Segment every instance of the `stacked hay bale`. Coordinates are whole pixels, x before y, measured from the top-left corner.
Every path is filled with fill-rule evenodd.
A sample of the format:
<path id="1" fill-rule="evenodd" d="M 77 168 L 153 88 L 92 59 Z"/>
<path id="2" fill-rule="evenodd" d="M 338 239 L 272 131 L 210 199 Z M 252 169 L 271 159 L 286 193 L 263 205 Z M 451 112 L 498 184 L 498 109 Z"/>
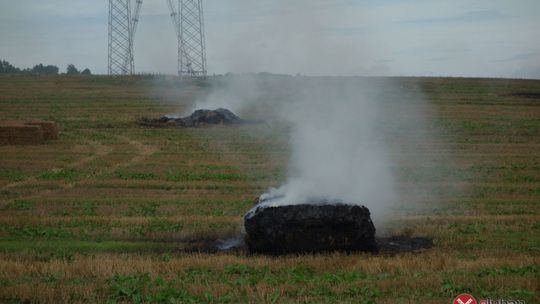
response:
<path id="1" fill-rule="evenodd" d="M 0 122 L 0 145 L 35 145 L 44 144 L 46 140 L 58 139 L 58 129 L 56 123 L 47 121 L 32 121 L 28 122 L 20 121 L 7 121 L 3 122 Z"/>
<path id="2" fill-rule="evenodd" d="M 42 128 L 43 132 L 44 140 L 51 140 L 58 139 L 58 128 L 55 122 L 48 121 L 44 121 L 34 120 L 36 121 L 31 121 L 24 124 L 26 125 L 35 126 L 39 126 Z"/>

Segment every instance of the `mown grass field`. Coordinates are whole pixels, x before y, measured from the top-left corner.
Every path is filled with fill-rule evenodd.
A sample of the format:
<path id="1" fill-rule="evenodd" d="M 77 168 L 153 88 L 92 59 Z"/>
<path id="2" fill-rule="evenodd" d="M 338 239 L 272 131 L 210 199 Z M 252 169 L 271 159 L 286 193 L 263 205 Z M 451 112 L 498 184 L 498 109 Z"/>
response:
<path id="1" fill-rule="evenodd" d="M 434 237 L 435 247 L 425 252 L 396 255 L 338 254 L 274 257 L 227 253 L 212 254 L 182 252 L 198 242 L 237 235 L 245 212 L 251 207 L 256 196 L 284 181 L 289 153 L 287 127 L 262 125 L 181 129 L 147 129 L 134 124 L 140 116 L 158 117 L 178 110 L 178 102 L 192 99 L 207 90 L 207 85 L 194 83 L 186 85 L 174 97 L 161 95 L 153 79 L 147 78 L 0 76 L 0 120 L 27 119 L 46 119 L 58 122 L 61 130 L 60 139 L 41 146 L 0 146 L 0 302 L 15 303 L 435 303 L 448 303 L 461 292 L 470 292 L 478 298 L 520 299 L 534 304 L 540 300 L 540 81 L 471 79 L 409 78 L 396 79 L 405 87 L 417 87 L 428 101 L 428 109 L 440 130 L 439 136 L 414 152 L 427 159 L 434 153 L 451 154 L 452 164 L 428 163 L 439 167 L 438 174 L 428 177 L 415 175 L 415 168 L 398 168 L 407 174 L 402 187 L 456 189 L 460 191 L 427 192 L 426 201 L 433 201 L 433 208 L 402 208 L 395 222 L 395 233 Z"/>

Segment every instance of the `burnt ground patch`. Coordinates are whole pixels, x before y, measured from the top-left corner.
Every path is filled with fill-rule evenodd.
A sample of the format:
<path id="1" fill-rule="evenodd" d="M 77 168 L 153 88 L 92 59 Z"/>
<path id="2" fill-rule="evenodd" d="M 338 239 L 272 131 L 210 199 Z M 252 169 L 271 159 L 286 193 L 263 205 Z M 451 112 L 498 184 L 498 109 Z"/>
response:
<path id="1" fill-rule="evenodd" d="M 399 236 L 392 236 L 390 237 L 380 237 L 376 238 L 377 246 L 378 244 L 380 254 L 386 254 L 391 255 L 403 253 L 407 253 L 422 252 L 429 249 L 433 248 L 433 239 L 428 237 L 421 237 Z"/>
<path id="2" fill-rule="evenodd" d="M 524 98 L 531 99 L 535 99 L 540 100 L 540 92 L 534 92 L 531 91 L 527 92 L 514 92 L 506 94 L 504 94 L 504 96 L 513 97 Z"/>
<path id="3" fill-rule="evenodd" d="M 198 240 L 194 239 L 186 241 L 183 247 L 173 251 L 177 253 L 201 253 L 208 254 L 229 253 L 239 255 L 246 255 L 251 254 L 244 240 L 245 235 L 240 235 L 227 239 L 202 239 Z M 407 253 L 420 253 L 428 250 L 434 247 L 433 239 L 428 237 L 414 237 L 400 235 L 385 237 L 376 237 L 376 241 L 379 251 L 371 254 L 378 255 L 395 255 Z M 327 252 L 341 252 L 354 253 L 357 251 L 349 251 L 337 250 Z M 356 252 L 361 253 L 361 251 Z"/>

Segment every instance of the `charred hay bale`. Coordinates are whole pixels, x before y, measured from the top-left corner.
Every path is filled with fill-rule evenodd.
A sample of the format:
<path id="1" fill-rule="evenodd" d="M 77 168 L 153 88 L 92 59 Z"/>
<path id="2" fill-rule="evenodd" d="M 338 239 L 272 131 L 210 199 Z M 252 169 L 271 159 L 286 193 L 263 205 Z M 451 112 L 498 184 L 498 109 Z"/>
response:
<path id="1" fill-rule="evenodd" d="M 221 108 L 214 110 L 209 110 L 203 109 L 194 111 L 190 116 L 175 120 L 182 122 L 179 124 L 183 126 L 191 127 L 208 124 L 234 124 L 241 123 L 244 121 L 238 117 L 233 113 L 226 109 Z"/>
<path id="2" fill-rule="evenodd" d="M 146 118 L 141 118 L 138 122 L 139 125 L 150 127 L 196 127 L 204 125 L 219 124 L 230 125 L 247 123 L 247 121 L 243 120 L 227 109 L 219 108 L 220 109 L 212 110 L 202 109 L 194 111 L 191 115 L 181 118 L 168 117 L 166 116 L 156 119 Z"/>
<path id="3" fill-rule="evenodd" d="M 293 253 L 309 253 L 335 251 L 344 251 L 351 252 L 356 251 L 377 252 L 378 250 L 375 238 L 375 228 L 371 219 L 369 210 L 363 206 L 339 203 L 329 204 L 307 204 L 276 206 L 266 206 L 262 204 L 257 205 L 244 216 L 244 223 L 246 234 L 245 240 L 249 250 L 256 253 L 282 254 Z"/>
<path id="4" fill-rule="evenodd" d="M 25 125 L 36 125 L 41 127 L 43 131 L 43 135 L 45 140 L 51 140 L 58 139 L 58 128 L 56 123 L 51 121 L 41 121 L 38 120 L 34 121 L 26 122 Z"/>
<path id="5" fill-rule="evenodd" d="M 43 144 L 45 140 L 43 129 L 40 125 L 28 125 L 20 123 L 14 123 L 0 123 L 0 145 L 34 145 Z"/>

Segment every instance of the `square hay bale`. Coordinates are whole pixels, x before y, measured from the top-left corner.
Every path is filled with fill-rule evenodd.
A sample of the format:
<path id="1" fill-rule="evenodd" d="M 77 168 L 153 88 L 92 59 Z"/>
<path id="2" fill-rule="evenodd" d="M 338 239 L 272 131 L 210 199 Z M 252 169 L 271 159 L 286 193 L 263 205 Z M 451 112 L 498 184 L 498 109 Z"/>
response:
<path id="1" fill-rule="evenodd" d="M 41 126 L 41 127 L 43 131 L 43 135 L 45 140 L 51 140 L 58 139 L 58 128 L 56 123 L 51 121 L 42 121 L 36 120 L 34 121 L 26 122 L 25 125 L 34 125 Z"/>
<path id="2" fill-rule="evenodd" d="M 360 205 L 343 203 L 338 201 L 321 201 L 311 203 L 272 206 L 260 203 L 248 212 L 244 218 L 244 225 L 246 233 L 245 240 L 249 250 L 256 253 L 284 254 L 297 253 L 310 253 L 340 251 L 352 252 L 357 251 L 378 252 L 375 236 L 376 230 L 370 216 L 370 211 L 365 207 Z"/>
<path id="3" fill-rule="evenodd" d="M 23 123 L 10 122 L 6 123 L 0 123 L 0 145 L 36 145 L 43 144 L 45 140 L 43 129 L 40 125 L 27 125 Z"/>

